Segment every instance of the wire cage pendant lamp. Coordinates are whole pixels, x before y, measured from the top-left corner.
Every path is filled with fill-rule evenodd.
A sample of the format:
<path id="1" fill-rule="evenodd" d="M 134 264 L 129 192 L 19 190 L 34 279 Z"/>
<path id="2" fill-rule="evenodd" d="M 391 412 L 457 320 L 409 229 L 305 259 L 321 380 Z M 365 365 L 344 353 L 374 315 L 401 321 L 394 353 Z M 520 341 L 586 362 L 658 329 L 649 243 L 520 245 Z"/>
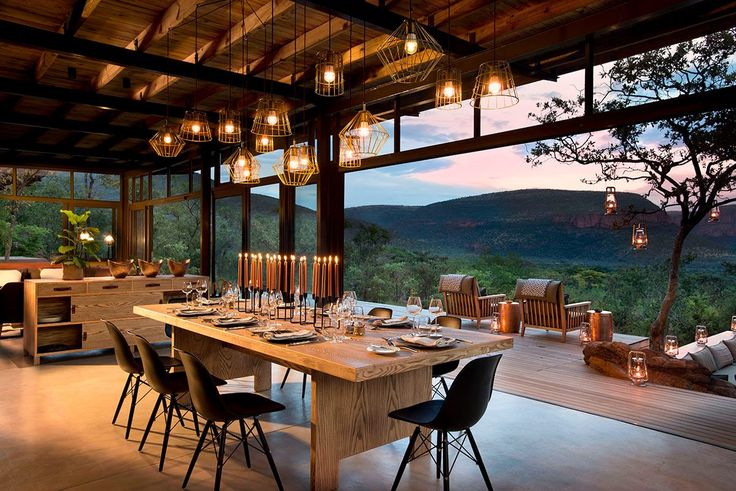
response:
<path id="1" fill-rule="evenodd" d="M 158 156 L 168 158 L 173 158 L 178 156 L 186 144 L 177 133 L 177 129 L 174 125 L 170 125 L 168 119 L 169 97 L 169 76 L 167 71 L 166 100 L 166 118 L 162 129 L 157 132 L 149 141 L 150 146 Z M 167 59 L 169 58 L 170 36 L 170 30 L 167 34 Z"/>
<path id="2" fill-rule="evenodd" d="M 274 142 L 273 138 L 268 135 L 255 135 L 255 143 L 254 148 L 257 153 L 268 153 L 274 151 Z"/>
<path id="3" fill-rule="evenodd" d="M 261 164 L 245 146 L 242 144 L 227 158 L 223 164 L 227 166 L 230 176 L 232 182 L 238 184 L 256 184 L 260 183 L 260 172 Z"/>
<path id="4" fill-rule="evenodd" d="M 359 138 L 354 136 L 345 137 L 340 139 L 339 148 L 339 153 L 338 166 L 344 168 L 359 168 L 362 164 L 362 159 L 355 149 L 359 147 Z"/>
<path id="5" fill-rule="evenodd" d="M 476 77 L 471 102 L 472 107 L 482 109 L 502 109 L 517 104 L 519 99 L 509 62 L 496 59 L 496 0 L 493 4 L 493 57 L 492 61 L 481 64 Z"/>
<path id="6" fill-rule="evenodd" d="M 462 108 L 462 72 L 458 69 L 452 66 L 450 55 L 448 53 L 446 67 L 437 71 L 437 75 L 435 93 L 435 107 L 444 110 L 453 110 Z M 448 39 L 448 47 L 451 34 L 451 17 L 450 0 L 448 0 L 447 12 L 448 18 L 448 25 L 447 29 Z"/>
<path id="7" fill-rule="evenodd" d="M 218 139 L 221 143 L 230 144 L 240 143 L 242 138 L 240 113 L 232 109 L 232 86 L 228 83 L 228 102 L 227 107 L 219 112 L 217 134 Z M 228 42 L 228 70 L 232 72 L 232 43 Z M 228 1 L 228 25 L 232 27 L 232 0 Z"/>
<path id="8" fill-rule="evenodd" d="M 344 73 L 342 57 L 341 53 L 336 53 L 331 47 L 332 34 L 331 30 L 332 24 L 332 18 L 330 14 L 328 21 L 328 49 L 318 52 L 317 57 L 318 61 L 315 66 L 315 94 L 327 97 L 336 97 L 344 94 Z"/>
<path id="9" fill-rule="evenodd" d="M 180 130 L 180 135 L 183 140 L 198 143 L 212 141 L 212 134 L 206 112 L 197 110 L 195 99 L 193 109 L 186 111 Z M 198 6 L 195 10 L 195 67 L 199 66 L 198 33 Z M 195 75 L 195 96 L 198 88 L 198 79 Z"/>
<path id="10" fill-rule="evenodd" d="M 273 170 L 281 182 L 286 186 L 297 187 L 306 185 L 311 177 L 318 172 L 316 154 L 313 147 L 306 143 L 294 143 L 285 151 L 282 158 L 273 165 Z"/>

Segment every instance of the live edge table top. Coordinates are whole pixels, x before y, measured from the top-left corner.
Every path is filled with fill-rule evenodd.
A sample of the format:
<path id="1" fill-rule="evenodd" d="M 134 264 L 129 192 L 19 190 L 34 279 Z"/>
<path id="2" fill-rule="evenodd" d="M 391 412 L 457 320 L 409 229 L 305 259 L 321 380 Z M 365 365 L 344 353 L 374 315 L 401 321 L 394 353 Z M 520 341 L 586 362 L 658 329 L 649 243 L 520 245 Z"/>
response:
<path id="1" fill-rule="evenodd" d="M 175 304 L 134 306 L 134 313 L 241 348 L 277 363 L 297 368 L 309 373 L 320 372 L 353 382 L 360 382 L 447 362 L 481 355 L 492 352 L 512 348 L 513 337 L 463 330 L 446 330 L 445 334 L 460 340 L 451 347 L 439 349 L 417 349 L 415 353 L 403 350 L 393 355 L 381 355 L 366 351 L 369 344 L 385 344 L 384 337 L 409 333 L 408 329 L 394 329 L 382 328 L 374 330 L 368 328 L 365 336 L 351 337 L 342 343 L 318 342 L 293 346 L 271 343 L 245 329 L 231 330 L 215 327 L 202 318 L 187 318 L 176 316 L 174 312 Z M 280 320 L 281 328 L 294 330 L 310 328 L 311 325 L 301 326 Z"/>

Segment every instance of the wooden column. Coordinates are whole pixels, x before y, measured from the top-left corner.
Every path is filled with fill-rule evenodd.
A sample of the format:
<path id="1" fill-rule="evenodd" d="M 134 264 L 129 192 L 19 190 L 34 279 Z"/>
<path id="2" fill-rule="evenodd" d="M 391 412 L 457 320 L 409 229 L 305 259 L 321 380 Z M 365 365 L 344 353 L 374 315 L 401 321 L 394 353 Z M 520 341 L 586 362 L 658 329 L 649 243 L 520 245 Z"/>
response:
<path id="1" fill-rule="evenodd" d="M 121 200 L 120 215 L 118 219 L 115 241 L 114 253 L 114 259 L 118 260 L 130 257 L 130 243 L 131 237 L 129 231 L 129 222 L 130 218 L 129 203 L 129 177 L 124 173 L 120 175 L 121 183 Z"/>
<path id="2" fill-rule="evenodd" d="M 295 197 L 296 191 L 295 187 L 279 184 L 279 253 L 294 253 L 295 247 Z"/>
<path id="3" fill-rule="evenodd" d="M 204 144 L 201 148 L 201 154 L 200 152 L 202 170 L 201 175 L 200 198 L 201 224 L 200 250 L 201 258 L 201 274 L 207 276 L 211 274 L 212 219 L 212 187 L 210 177 L 210 170 L 215 164 L 214 160 L 216 157 L 211 145 Z"/>
<path id="4" fill-rule="evenodd" d="M 318 121 L 317 131 L 318 149 L 318 156 L 320 172 L 317 184 L 317 254 L 322 255 L 337 254 L 340 258 L 344 258 L 344 173 L 339 172 L 337 165 L 330 162 L 328 149 L 330 145 L 330 118 L 323 118 Z"/>
<path id="5" fill-rule="evenodd" d="M 246 251 L 250 251 L 250 220 L 251 198 L 251 187 L 249 186 L 243 188 L 242 199 L 242 223 L 241 246 L 241 250 Z"/>

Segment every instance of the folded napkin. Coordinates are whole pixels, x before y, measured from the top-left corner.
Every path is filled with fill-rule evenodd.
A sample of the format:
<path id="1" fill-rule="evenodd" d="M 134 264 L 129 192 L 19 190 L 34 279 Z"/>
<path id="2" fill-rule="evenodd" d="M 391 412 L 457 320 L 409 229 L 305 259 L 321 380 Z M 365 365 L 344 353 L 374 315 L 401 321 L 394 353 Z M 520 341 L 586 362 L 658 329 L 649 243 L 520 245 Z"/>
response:
<path id="1" fill-rule="evenodd" d="M 451 345 L 455 340 L 451 338 L 439 338 L 435 339 L 424 336 L 405 335 L 400 337 L 400 339 L 408 343 L 422 346 L 431 347 L 443 347 Z"/>
<path id="2" fill-rule="evenodd" d="M 286 339 L 294 337 L 304 337 L 310 335 L 313 331 L 305 329 L 301 329 L 303 330 L 285 332 L 283 333 L 275 333 L 271 336 L 275 339 Z"/>
<path id="3" fill-rule="evenodd" d="M 213 325 L 220 327 L 227 326 L 239 326 L 251 324 L 258 321 L 253 317 L 243 318 L 239 318 L 218 318 L 213 321 Z"/>
<path id="4" fill-rule="evenodd" d="M 210 315 L 216 312 L 214 309 L 194 310 L 187 309 L 184 309 L 176 311 L 176 315 L 181 316 L 199 316 Z"/>
<path id="5" fill-rule="evenodd" d="M 380 320 L 380 325 L 385 326 L 399 325 L 404 324 L 408 322 L 408 318 L 407 316 L 403 316 L 398 318 L 386 319 Z"/>

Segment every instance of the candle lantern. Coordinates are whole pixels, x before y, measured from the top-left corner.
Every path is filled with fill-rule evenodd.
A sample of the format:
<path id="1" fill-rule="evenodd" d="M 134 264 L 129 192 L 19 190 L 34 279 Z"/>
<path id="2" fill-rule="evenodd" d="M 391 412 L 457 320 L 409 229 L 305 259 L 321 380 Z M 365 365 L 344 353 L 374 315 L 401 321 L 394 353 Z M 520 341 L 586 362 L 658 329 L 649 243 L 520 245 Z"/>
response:
<path id="1" fill-rule="evenodd" d="M 719 222 L 721 213 L 719 207 L 716 205 L 710 210 L 709 215 L 708 222 L 711 223 Z"/>
<path id="2" fill-rule="evenodd" d="M 586 322 L 582 322 L 580 326 L 579 333 L 579 340 L 581 345 L 585 346 L 592 341 L 592 333 L 590 323 Z"/>
<path id="3" fill-rule="evenodd" d="M 731 326 L 730 328 L 733 333 L 734 333 L 734 336 L 736 336 L 736 315 L 731 317 Z"/>
<path id="4" fill-rule="evenodd" d="M 640 351 L 630 351 L 628 355 L 628 375 L 634 386 L 645 386 L 648 380 L 648 375 L 646 363 L 646 354 Z"/>
<path id="5" fill-rule="evenodd" d="M 677 336 L 673 335 L 667 335 L 665 338 L 665 342 L 664 349 L 666 354 L 672 357 L 674 357 L 679 354 L 679 347 L 678 340 Z"/>
<path id="6" fill-rule="evenodd" d="M 632 246 L 634 250 L 643 250 L 647 248 L 648 244 L 648 239 L 647 224 L 634 224 L 632 230 Z"/>
<path id="7" fill-rule="evenodd" d="M 613 215 L 617 213 L 617 205 L 616 192 L 615 187 L 607 187 L 605 197 L 604 211 L 605 215 Z"/>
<path id="8" fill-rule="evenodd" d="M 708 336 L 708 332 L 706 326 L 702 325 L 697 325 L 695 331 L 695 340 L 696 344 L 700 346 L 704 346 L 707 344 Z"/>

